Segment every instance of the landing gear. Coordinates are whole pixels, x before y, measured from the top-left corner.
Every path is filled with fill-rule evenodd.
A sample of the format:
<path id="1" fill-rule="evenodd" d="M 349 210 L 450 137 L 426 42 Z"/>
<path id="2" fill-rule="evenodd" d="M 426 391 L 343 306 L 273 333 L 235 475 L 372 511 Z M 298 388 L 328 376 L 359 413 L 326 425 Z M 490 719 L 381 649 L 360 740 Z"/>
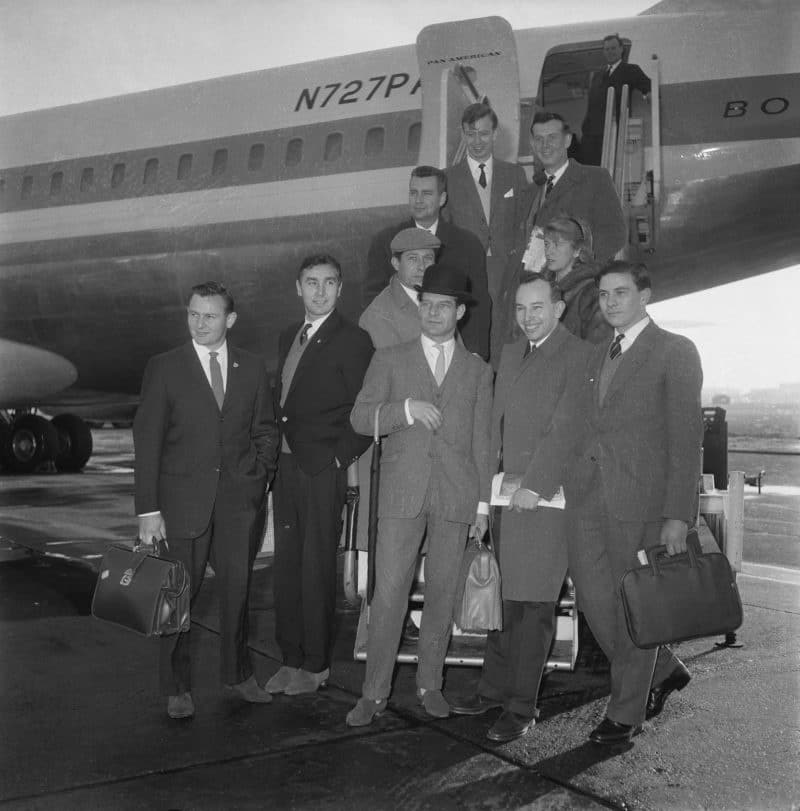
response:
<path id="1" fill-rule="evenodd" d="M 91 432 L 86 422 L 81 418 L 71 414 L 61 414 L 52 419 L 52 424 L 57 430 L 59 438 L 58 450 L 54 458 L 55 465 L 58 470 L 64 472 L 72 472 L 81 470 L 89 459 L 93 449 L 93 442 Z"/>
<path id="2" fill-rule="evenodd" d="M 0 423 L 0 466 L 8 472 L 22 474 L 34 473 L 42 464 L 52 461 L 59 471 L 80 471 L 91 456 L 93 446 L 91 432 L 85 421 L 75 415 L 65 414 L 57 416 L 51 421 L 37 414 L 26 413 L 16 417 L 9 423 Z"/>

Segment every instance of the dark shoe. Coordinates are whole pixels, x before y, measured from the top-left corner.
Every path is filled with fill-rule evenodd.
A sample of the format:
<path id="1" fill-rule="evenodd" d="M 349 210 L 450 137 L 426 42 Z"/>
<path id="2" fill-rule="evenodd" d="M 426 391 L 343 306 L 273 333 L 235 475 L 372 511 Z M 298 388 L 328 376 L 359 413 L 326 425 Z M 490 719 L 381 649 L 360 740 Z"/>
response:
<path id="1" fill-rule="evenodd" d="M 316 692 L 321 687 L 326 686 L 330 673 L 329 668 L 317 673 L 313 673 L 300 668 L 293 676 L 284 690 L 285 695 L 298 695 Z"/>
<path id="2" fill-rule="evenodd" d="M 662 711 L 666 700 L 672 692 L 681 690 L 688 685 L 691 679 L 691 675 L 684 666 L 680 663 L 664 681 L 651 689 L 648 698 L 646 713 L 646 719 L 649 720 L 659 715 Z"/>
<path id="3" fill-rule="evenodd" d="M 427 714 L 435 718 L 447 718 L 450 714 L 450 706 L 444 698 L 440 690 L 425 690 L 417 689 L 417 697 Z"/>
<path id="4" fill-rule="evenodd" d="M 265 688 L 269 693 L 274 694 L 284 693 L 294 676 L 299 670 L 298 668 L 282 665 L 279 669 L 266 683 Z"/>
<path id="5" fill-rule="evenodd" d="M 535 719 L 527 716 L 523 716 L 506 710 L 500 716 L 497 720 L 487 732 L 486 737 L 493 742 L 504 743 L 512 741 L 525 735 L 535 725 Z"/>
<path id="6" fill-rule="evenodd" d="M 387 705 L 386 699 L 377 701 L 362 697 L 351 711 L 346 715 L 346 725 L 352 727 L 358 727 L 370 725 L 375 718 L 381 716 Z"/>
<path id="7" fill-rule="evenodd" d="M 492 699 L 477 693 L 472 695 L 449 702 L 451 712 L 458 715 L 475 716 L 483 714 L 492 709 L 498 708 L 502 707 L 502 702 L 498 700 Z"/>
<path id="8" fill-rule="evenodd" d="M 270 693 L 260 686 L 257 681 L 255 675 L 251 675 L 247 680 L 234 685 L 226 685 L 226 689 L 232 692 L 245 701 L 249 703 L 270 703 L 272 700 Z"/>
<path id="9" fill-rule="evenodd" d="M 408 614 L 403 628 L 402 637 L 403 641 L 414 643 L 418 643 L 419 639 L 420 629 L 414 622 L 410 614 Z"/>
<path id="10" fill-rule="evenodd" d="M 589 734 L 589 740 L 594 743 L 607 745 L 630 742 L 633 736 L 641 732 L 641 726 L 629 725 L 616 722 L 607 717 Z"/>
<path id="11" fill-rule="evenodd" d="M 190 692 L 187 692 L 180 695 L 173 696 L 169 696 L 167 710 L 168 716 L 173 719 L 185 719 L 190 718 L 195 714 L 195 709 Z"/>

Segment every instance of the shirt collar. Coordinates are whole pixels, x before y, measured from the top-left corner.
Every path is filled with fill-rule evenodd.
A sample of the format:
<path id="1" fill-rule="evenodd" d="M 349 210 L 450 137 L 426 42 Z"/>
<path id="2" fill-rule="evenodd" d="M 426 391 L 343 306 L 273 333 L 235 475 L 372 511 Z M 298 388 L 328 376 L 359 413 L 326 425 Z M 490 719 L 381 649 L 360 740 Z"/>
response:
<path id="1" fill-rule="evenodd" d="M 439 218 L 437 218 L 431 226 L 427 227 L 421 225 L 415 221 L 415 227 L 416 227 L 422 230 L 426 230 L 435 236 L 437 231 L 438 227 Z"/>
<path id="2" fill-rule="evenodd" d="M 312 321 L 306 316 L 304 320 L 304 324 L 311 324 L 306 336 L 307 339 L 314 335 L 322 325 L 332 314 L 335 310 L 331 310 L 328 314 L 318 319 Z"/>
<path id="3" fill-rule="evenodd" d="M 609 75 L 613 73 L 621 63 L 622 61 L 621 59 L 610 65 L 608 71 Z"/>
<path id="4" fill-rule="evenodd" d="M 201 362 L 208 359 L 211 351 L 206 347 L 197 343 L 193 338 L 192 341 L 192 345 L 197 355 Z M 220 347 L 214 350 L 217 354 L 218 361 L 221 362 L 227 358 L 227 341 L 225 340 Z"/>
<path id="5" fill-rule="evenodd" d="M 625 330 L 624 337 L 621 342 L 621 347 L 623 351 L 630 347 L 632 344 L 650 322 L 650 318 L 647 315 L 636 323 Z M 614 334 L 615 337 L 620 334 L 619 330 L 615 329 Z"/>
<path id="6" fill-rule="evenodd" d="M 484 166 L 485 173 L 488 177 L 491 173 L 493 168 L 493 156 L 490 155 L 490 157 L 484 161 L 478 161 L 467 154 L 467 161 L 473 176 L 478 175 L 480 170 L 479 167 L 482 162 Z"/>
<path id="7" fill-rule="evenodd" d="M 419 303 L 418 291 L 413 288 L 407 286 L 401 282 L 398 277 L 398 283 L 400 287 L 412 300 L 417 307 Z"/>
<path id="8" fill-rule="evenodd" d="M 552 176 L 554 184 L 558 182 L 563 175 L 567 168 L 569 164 L 569 160 L 568 160 L 554 172 L 548 172 L 548 177 Z"/>
<path id="9" fill-rule="evenodd" d="M 420 335 L 422 343 L 424 349 L 434 350 L 436 346 L 440 344 L 444 347 L 446 351 L 455 345 L 455 335 L 446 341 L 438 342 L 431 339 L 423 333 Z"/>
<path id="10" fill-rule="evenodd" d="M 543 338 L 537 342 L 533 342 L 529 341 L 529 345 L 537 349 L 541 347 L 552 335 L 556 329 L 559 323 L 556 323 L 551 331 Z"/>

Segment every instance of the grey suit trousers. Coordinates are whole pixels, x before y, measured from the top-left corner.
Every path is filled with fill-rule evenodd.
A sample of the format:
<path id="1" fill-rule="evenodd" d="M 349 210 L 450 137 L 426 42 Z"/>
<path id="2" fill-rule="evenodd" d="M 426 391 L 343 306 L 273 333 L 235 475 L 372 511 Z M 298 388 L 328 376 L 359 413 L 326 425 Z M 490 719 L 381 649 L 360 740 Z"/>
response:
<path id="1" fill-rule="evenodd" d="M 386 699 L 391 691 L 391 680 L 421 543 L 427 529 L 428 547 L 425 562 L 425 601 L 421 624 L 418 650 L 417 687 L 426 690 L 441 690 L 442 672 L 452 626 L 452 613 L 462 557 L 466 542 L 469 525 L 443 520 L 427 500 L 421 512 L 416 518 L 380 518 L 376 556 L 375 589 L 370 608 L 366 671 L 362 696 L 376 701 Z"/>

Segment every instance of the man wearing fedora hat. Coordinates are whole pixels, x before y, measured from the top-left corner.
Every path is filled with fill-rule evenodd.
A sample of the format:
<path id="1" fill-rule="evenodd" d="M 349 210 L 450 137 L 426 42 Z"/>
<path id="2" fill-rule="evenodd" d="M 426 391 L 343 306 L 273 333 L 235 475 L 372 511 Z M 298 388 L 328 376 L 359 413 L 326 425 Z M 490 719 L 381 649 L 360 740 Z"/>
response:
<path id="1" fill-rule="evenodd" d="M 395 271 L 388 285 L 370 304 L 364 311 L 359 321 L 359 326 L 368 332 L 376 349 L 387 347 L 418 338 L 421 332 L 417 288 L 421 283 L 426 269 L 435 262 L 436 252 L 441 244 L 440 240 L 428 230 L 413 227 L 400 230 L 390 242 L 391 264 Z"/>
<path id="2" fill-rule="evenodd" d="M 452 612 L 461 560 L 467 537 L 482 537 L 488 525 L 488 506 L 480 501 L 480 494 L 489 491 L 489 461 L 492 370 L 455 340 L 456 325 L 473 301 L 465 274 L 458 268 L 441 262 L 428 267 L 419 288 L 420 338 L 376 351 L 351 414 L 351 424 L 360 434 L 371 435 L 378 406 L 380 433 L 386 436 L 381 465 L 374 595 L 370 607 L 366 673 L 361 698 L 347 717 L 348 726 L 366 726 L 385 709 L 418 552 L 427 529 L 426 599 L 420 631 L 417 697 L 427 713 L 436 718 L 448 717 L 450 709 L 441 692 L 443 666 L 450 635 Z"/>

